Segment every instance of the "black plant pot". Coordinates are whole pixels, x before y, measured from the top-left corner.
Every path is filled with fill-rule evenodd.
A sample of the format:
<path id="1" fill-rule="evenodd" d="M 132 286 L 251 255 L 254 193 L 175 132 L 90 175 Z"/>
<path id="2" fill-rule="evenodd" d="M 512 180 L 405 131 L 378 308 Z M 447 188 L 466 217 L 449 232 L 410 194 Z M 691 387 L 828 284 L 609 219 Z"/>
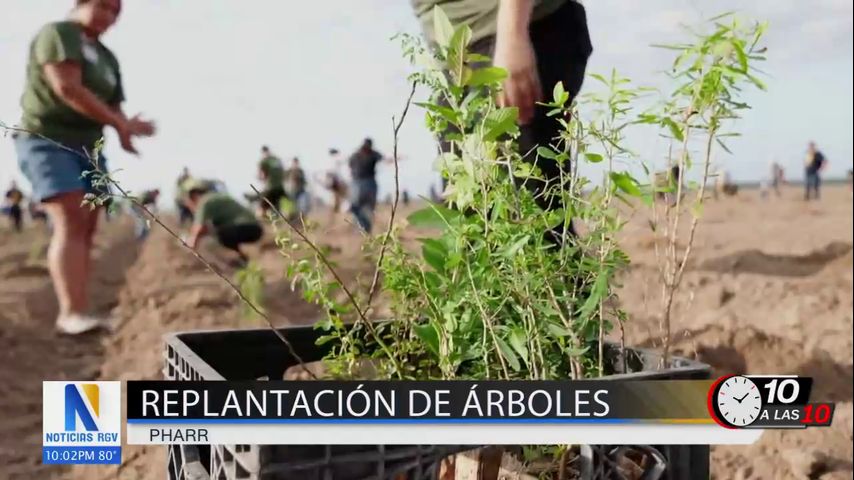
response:
<path id="1" fill-rule="evenodd" d="M 438 446 L 314 445 L 310 446 L 278 445 L 219 445 L 179 446 L 169 446 L 168 475 L 169 480 L 278 480 L 289 479 L 312 480 L 396 480 L 402 478 L 410 480 L 432 480 L 438 477 L 439 464 L 446 456 L 473 448 L 469 446 Z M 182 332 L 165 335 L 166 344 L 164 378 L 171 380 L 254 380 L 260 378 L 281 379 L 286 369 L 297 363 L 276 335 L 268 329 Z M 711 371 L 709 366 L 683 358 L 671 358 L 667 368 L 659 369 L 661 355 L 649 349 L 626 349 L 625 359 L 619 347 L 608 343 L 605 356 L 613 373 L 602 380 L 709 379 Z M 709 478 L 709 446 L 687 446 L 645 446 L 662 463 L 663 473 L 656 478 L 674 480 Z M 321 332 L 311 327 L 293 327 L 280 330 L 305 362 L 318 361 L 330 352 L 331 345 L 317 346 L 315 342 Z M 586 446 L 581 452 L 591 463 L 592 478 L 607 478 L 598 473 L 607 471 L 608 455 L 621 453 L 620 447 Z"/>

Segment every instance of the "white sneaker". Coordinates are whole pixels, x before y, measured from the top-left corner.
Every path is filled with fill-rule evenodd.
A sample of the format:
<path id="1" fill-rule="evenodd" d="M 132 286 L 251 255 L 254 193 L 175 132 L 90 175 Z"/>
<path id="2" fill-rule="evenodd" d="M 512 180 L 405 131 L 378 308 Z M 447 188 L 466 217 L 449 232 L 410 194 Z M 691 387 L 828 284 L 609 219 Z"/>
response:
<path id="1" fill-rule="evenodd" d="M 76 335 L 85 333 L 97 329 L 105 327 L 105 323 L 101 320 L 93 317 L 77 314 L 70 314 L 58 318 L 56 324 L 56 329 L 61 333 L 67 335 Z"/>

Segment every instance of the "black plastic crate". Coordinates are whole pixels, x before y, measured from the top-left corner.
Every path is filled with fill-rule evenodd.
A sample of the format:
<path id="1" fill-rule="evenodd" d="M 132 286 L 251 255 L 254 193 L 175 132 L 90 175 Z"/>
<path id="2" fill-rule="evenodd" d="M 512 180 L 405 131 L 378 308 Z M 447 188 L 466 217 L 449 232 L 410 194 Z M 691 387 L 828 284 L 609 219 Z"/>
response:
<path id="1" fill-rule="evenodd" d="M 388 480 L 431 480 L 437 477 L 439 461 L 448 455 L 473 448 L 461 446 L 313 446 L 202 445 L 194 447 L 169 446 L 169 480 L 194 480 L 206 478 L 198 475 L 201 467 L 215 480 L 272 480 L 289 479 L 312 480 L 350 480 L 365 479 Z M 297 363 L 276 335 L 268 329 L 200 331 L 169 334 L 165 336 L 166 345 L 164 377 L 173 380 L 255 380 L 259 378 L 281 379 L 286 369 Z M 616 346 L 609 344 L 607 356 L 616 373 L 602 378 L 603 381 L 623 379 L 709 379 L 711 368 L 699 362 L 678 357 L 671 359 L 669 368 L 659 370 L 660 356 L 656 351 L 644 349 L 627 349 L 625 360 Z M 709 478 L 709 446 L 653 446 L 666 462 L 666 470 L 661 478 L 669 480 L 689 480 Z M 309 362 L 320 360 L 329 352 L 329 347 L 314 345 L 320 332 L 310 327 L 293 327 L 280 330 L 303 360 Z M 595 451 L 610 451 L 614 447 L 592 446 Z M 632 373 L 624 373 L 624 366 Z"/>

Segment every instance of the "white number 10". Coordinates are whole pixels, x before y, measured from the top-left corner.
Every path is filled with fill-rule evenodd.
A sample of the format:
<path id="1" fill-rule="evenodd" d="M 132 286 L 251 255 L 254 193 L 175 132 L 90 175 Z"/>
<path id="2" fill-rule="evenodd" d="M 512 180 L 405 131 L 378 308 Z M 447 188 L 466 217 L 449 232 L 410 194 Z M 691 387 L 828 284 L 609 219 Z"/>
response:
<path id="1" fill-rule="evenodd" d="M 778 380 L 774 379 L 766 384 L 764 387 L 768 390 L 768 402 L 771 403 L 775 402 L 775 397 L 781 403 L 788 404 L 794 402 L 798 396 L 799 392 L 799 385 L 797 381 L 793 379 L 785 379 L 780 382 L 778 388 Z"/>

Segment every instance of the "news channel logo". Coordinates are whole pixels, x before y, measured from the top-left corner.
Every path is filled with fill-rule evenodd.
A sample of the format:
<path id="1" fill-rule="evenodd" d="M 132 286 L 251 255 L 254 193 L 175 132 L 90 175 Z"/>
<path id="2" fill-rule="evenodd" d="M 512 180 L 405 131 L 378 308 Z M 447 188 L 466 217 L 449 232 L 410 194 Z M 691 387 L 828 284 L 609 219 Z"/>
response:
<path id="1" fill-rule="evenodd" d="M 116 381 L 83 382 L 44 381 L 43 386 L 43 464 L 121 464 L 121 383 Z"/>
<path id="2" fill-rule="evenodd" d="M 800 377 L 792 375 L 729 375 L 717 379 L 712 385 L 708 393 L 707 404 L 710 415 L 721 426 L 732 429 L 748 428 L 802 429 L 810 427 L 827 427 L 831 425 L 836 404 L 829 402 L 810 402 L 813 379 L 809 377 Z"/>

